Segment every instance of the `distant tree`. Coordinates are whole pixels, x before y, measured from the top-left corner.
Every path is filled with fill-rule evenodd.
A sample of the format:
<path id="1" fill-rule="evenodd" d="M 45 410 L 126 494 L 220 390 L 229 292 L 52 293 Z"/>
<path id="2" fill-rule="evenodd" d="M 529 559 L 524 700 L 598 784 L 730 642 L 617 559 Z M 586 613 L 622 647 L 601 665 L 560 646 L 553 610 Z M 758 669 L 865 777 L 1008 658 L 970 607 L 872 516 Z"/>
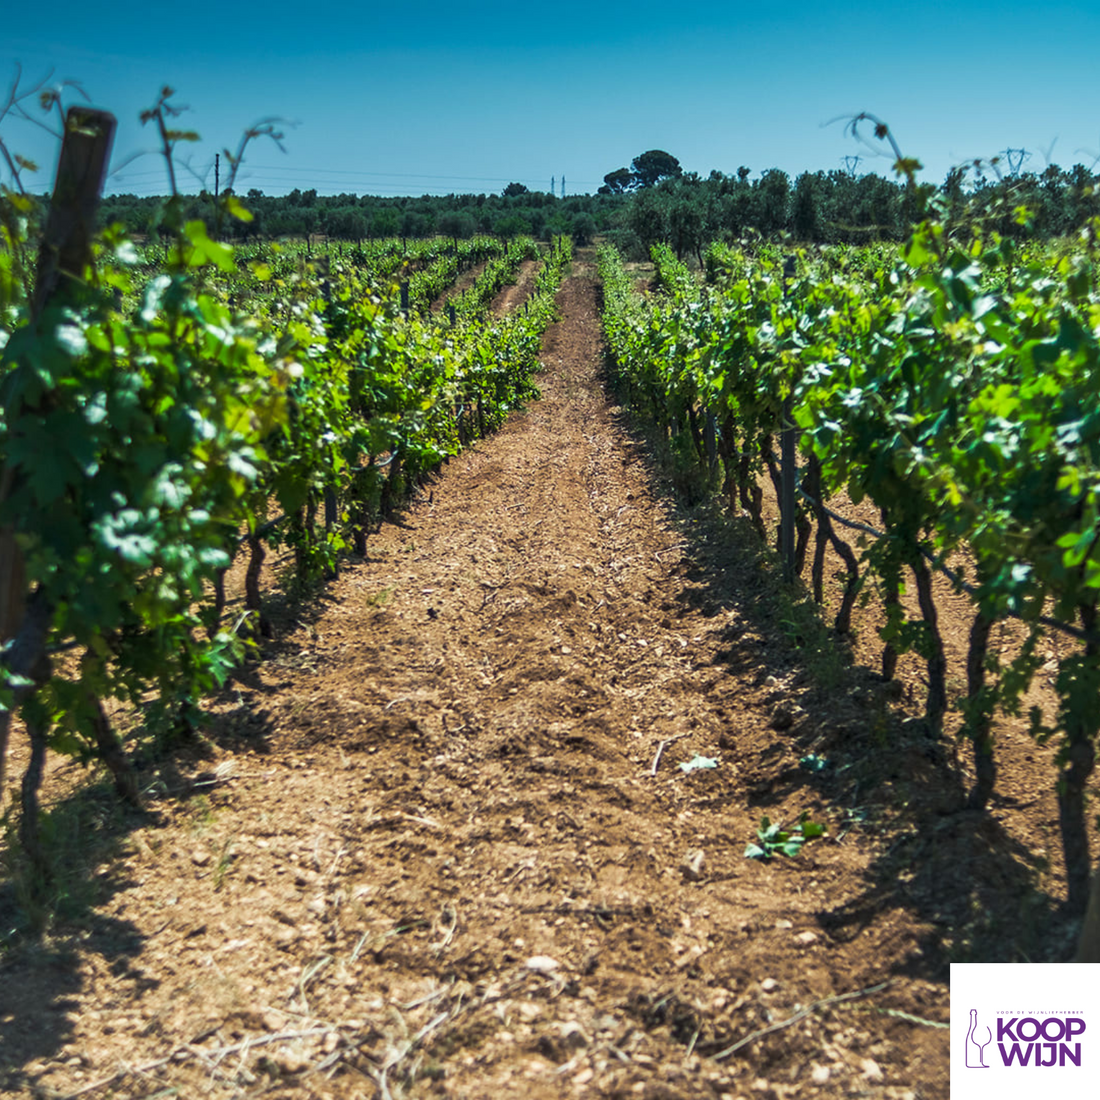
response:
<path id="1" fill-rule="evenodd" d="M 374 238 L 387 238 L 397 236 L 400 231 L 402 218 L 399 210 L 391 206 L 387 206 L 375 211 L 370 221 L 369 228 L 369 235 Z M 365 221 L 360 214 L 360 220 Z"/>
<path id="2" fill-rule="evenodd" d="M 448 237 L 461 238 L 473 237 L 476 227 L 473 217 L 469 214 L 456 211 L 448 211 L 438 219 L 437 226 L 440 233 Z"/>
<path id="3" fill-rule="evenodd" d="M 503 197 L 515 197 L 528 194 L 530 190 L 526 186 L 518 182 L 510 182 L 503 190 Z"/>
<path id="4" fill-rule="evenodd" d="M 662 150 L 650 150 L 634 158 L 632 164 L 635 186 L 642 188 L 653 186 L 663 179 L 682 176 L 682 169 L 677 158 Z"/>
<path id="5" fill-rule="evenodd" d="M 643 254 L 647 254 L 652 244 L 668 239 L 668 233 L 665 201 L 658 192 L 646 191 L 634 198 L 627 215 L 627 223 L 639 242 Z"/>
<path id="6" fill-rule="evenodd" d="M 600 192 L 606 194 L 621 194 L 626 192 L 634 186 L 635 180 L 634 174 L 628 168 L 622 167 L 604 176 L 604 187 L 600 188 Z"/>
<path id="7" fill-rule="evenodd" d="M 525 218 L 517 214 L 509 214 L 496 220 L 492 225 L 492 231 L 496 236 L 506 239 L 510 239 L 514 237 L 532 235 L 532 226 Z"/>
<path id="8" fill-rule="evenodd" d="M 823 174 L 819 172 L 815 174 L 804 172 L 796 179 L 791 209 L 791 222 L 794 233 L 802 240 L 819 240 L 821 235 L 821 202 L 820 193 L 824 191 Z"/>
<path id="9" fill-rule="evenodd" d="M 592 215 L 588 213 L 580 213 L 573 219 L 571 234 L 576 244 L 581 247 L 591 244 L 597 232 L 597 225 Z"/>
<path id="10" fill-rule="evenodd" d="M 349 240 L 357 240 L 367 236 L 367 222 L 361 211 L 353 207 L 344 207 L 327 211 L 321 216 L 321 225 L 326 235 L 335 238 Z M 383 233 L 373 233 L 377 236 L 386 236 L 391 234 Z"/>
<path id="11" fill-rule="evenodd" d="M 789 177 L 781 169 L 768 169 L 756 183 L 754 198 L 756 228 L 767 235 L 785 229 L 788 224 L 791 189 Z"/>

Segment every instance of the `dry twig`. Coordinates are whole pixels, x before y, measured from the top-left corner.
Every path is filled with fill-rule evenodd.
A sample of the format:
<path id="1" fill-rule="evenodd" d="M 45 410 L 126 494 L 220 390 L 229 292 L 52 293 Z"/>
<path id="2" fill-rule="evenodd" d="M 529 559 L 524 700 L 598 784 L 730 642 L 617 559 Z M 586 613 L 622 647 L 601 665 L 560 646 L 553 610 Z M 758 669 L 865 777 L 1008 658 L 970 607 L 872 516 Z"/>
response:
<path id="1" fill-rule="evenodd" d="M 755 1040 L 767 1034 L 781 1030 L 802 1020 L 820 1008 L 864 997 L 880 991 L 895 983 L 892 979 L 876 985 L 848 993 L 821 999 L 803 1008 L 790 1017 L 786 1019 L 751 1033 L 724 1050 L 711 1056 L 716 1061 L 724 1059 Z"/>
<path id="2" fill-rule="evenodd" d="M 690 735 L 686 733 L 668 739 L 662 740 L 659 744 L 649 775 L 653 776 L 657 775 L 659 765 L 664 751 L 667 746 L 681 739 L 685 738 Z"/>

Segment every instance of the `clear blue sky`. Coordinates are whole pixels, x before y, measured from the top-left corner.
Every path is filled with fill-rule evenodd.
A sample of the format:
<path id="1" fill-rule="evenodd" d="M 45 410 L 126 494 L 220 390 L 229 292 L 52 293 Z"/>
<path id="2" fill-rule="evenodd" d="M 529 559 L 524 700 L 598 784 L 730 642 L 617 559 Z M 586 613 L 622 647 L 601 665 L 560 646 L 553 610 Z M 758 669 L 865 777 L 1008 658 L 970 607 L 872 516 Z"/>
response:
<path id="1" fill-rule="evenodd" d="M 868 110 L 888 121 L 904 153 L 922 160 L 926 178 L 938 183 L 953 164 L 1016 147 L 1032 152 L 1028 168 L 1092 162 L 1100 151 L 1100 70 L 1092 56 L 1100 39 L 1100 4 L 1044 6 L 1014 0 L 915 4 L 697 2 L 655 4 L 648 0 L 468 2 L 374 0 L 354 5 L 270 2 L 160 4 L 122 0 L 106 5 L 60 0 L 42 6 L 10 1 L 0 20 L 0 76 L 7 85 L 21 62 L 26 78 L 78 79 L 95 105 L 109 109 L 121 120 L 113 163 L 155 147 L 154 134 L 137 120 L 166 82 L 191 109 L 179 121 L 204 139 L 183 153 L 211 187 L 214 151 L 236 145 L 243 128 L 268 115 L 287 120 L 284 155 L 269 141 L 252 148 L 236 189 L 279 194 L 296 187 L 328 193 L 407 194 L 498 191 L 512 179 L 543 190 L 564 175 L 569 193 L 595 191 L 605 175 L 651 147 L 669 150 L 690 171 L 782 168 L 789 173 L 840 168 L 845 155 L 864 154 L 860 169 L 889 174 L 891 161 L 858 146 L 832 118 Z M 8 118 L 0 127 L 8 147 L 44 162 L 33 189 L 50 187 L 56 147 L 49 137 Z M 143 156 L 115 170 L 107 190 L 163 194 L 166 174 L 155 156 Z M 199 187 L 185 171 L 183 189 Z"/>

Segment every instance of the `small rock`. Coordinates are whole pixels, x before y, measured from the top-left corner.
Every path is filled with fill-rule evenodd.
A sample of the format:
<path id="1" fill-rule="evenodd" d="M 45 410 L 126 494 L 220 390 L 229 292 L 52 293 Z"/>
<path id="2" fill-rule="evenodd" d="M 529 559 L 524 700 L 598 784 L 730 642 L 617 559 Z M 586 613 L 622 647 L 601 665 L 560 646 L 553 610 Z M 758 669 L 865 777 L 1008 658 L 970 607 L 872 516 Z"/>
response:
<path id="1" fill-rule="evenodd" d="M 591 1068 L 587 1068 L 576 1074 L 572 1079 L 573 1083 L 578 1086 L 582 1086 L 588 1084 L 594 1077 L 594 1072 Z"/>
<path id="2" fill-rule="evenodd" d="M 773 712 L 770 724 L 773 729 L 780 731 L 788 729 L 793 725 L 794 717 L 793 708 L 784 704 L 781 704 L 776 706 Z"/>
<path id="3" fill-rule="evenodd" d="M 339 1035 L 335 1032 L 329 1032 L 324 1036 L 322 1046 L 324 1053 L 329 1054 L 333 1053 L 338 1047 L 340 1040 Z"/>
<path id="4" fill-rule="evenodd" d="M 210 862 L 211 857 L 209 852 L 201 849 L 196 849 L 191 854 L 191 861 L 197 866 L 201 867 Z"/>
<path id="5" fill-rule="evenodd" d="M 806 931 L 798 934 L 795 938 L 798 943 L 808 946 L 818 941 L 818 935 L 811 931 Z"/>
<path id="6" fill-rule="evenodd" d="M 559 1024 L 561 1039 L 565 1047 L 576 1050 L 588 1046 L 590 1041 L 588 1036 L 580 1025 L 571 1021 Z"/>
<path id="7" fill-rule="evenodd" d="M 526 968 L 537 973 L 548 974 L 560 969 L 560 965 L 557 960 L 545 955 L 537 955 L 528 959 L 525 964 Z"/>
<path id="8" fill-rule="evenodd" d="M 282 1013 L 269 1009 L 262 1013 L 262 1023 L 264 1028 L 270 1032 L 277 1033 L 281 1031 L 286 1025 L 286 1018 Z"/>
<path id="9" fill-rule="evenodd" d="M 793 928 L 793 922 L 785 919 L 775 921 L 775 928 L 778 930 L 788 930 Z"/>
<path id="10" fill-rule="evenodd" d="M 572 654 L 572 648 L 566 645 L 562 645 L 560 651 L 563 656 L 567 656 Z"/>
<path id="11" fill-rule="evenodd" d="M 766 978 L 761 983 L 761 988 L 763 992 L 770 993 L 779 988 L 779 982 L 771 978 Z"/>
<path id="12" fill-rule="evenodd" d="M 863 1059 L 860 1064 L 863 1075 L 870 1081 L 881 1081 L 884 1075 L 880 1066 L 872 1059 Z"/>
<path id="13" fill-rule="evenodd" d="M 831 1073 L 830 1068 L 826 1066 L 814 1063 L 811 1069 L 811 1081 L 817 1085 L 823 1085 L 829 1080 Z"/>
<path id="14" fill-rule="evenodd" d="M 684 880 L 690 882 L 698 882 L 703 876 L 703 868 L 705 861 L 705 853 L 700 849 L 691 849 L 686 852 L 681 861 L 680 868 L 681 874 Z"/>
<path id="15" fill-rule="evenodd" d="M 296 1074 L 308 1068 L 310 1061 L 302 1052 L 293 1050 L 285 1050 L 280 1052 L 275 1056 L 274 1061 L 285 1074 Z"/>

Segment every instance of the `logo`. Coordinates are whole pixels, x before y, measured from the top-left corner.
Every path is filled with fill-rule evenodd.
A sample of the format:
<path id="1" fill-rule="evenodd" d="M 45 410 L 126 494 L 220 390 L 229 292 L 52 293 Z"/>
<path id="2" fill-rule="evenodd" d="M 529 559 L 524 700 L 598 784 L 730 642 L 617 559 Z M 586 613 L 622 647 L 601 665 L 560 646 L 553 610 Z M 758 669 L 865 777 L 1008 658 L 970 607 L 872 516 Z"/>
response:
<path id="1" fill-rule="evenodd" d="M 1050 1015 L 1041 1020 L 1034 1016 L 997 1017 L 997 1047 L 1004 1066 L 1012 1065 L 1045 1067 L 1070 1065 L 1080 1067 L 1082 1063 L 1082 1043 L 1074 1039 L 1086 1031 L 1085 1019 L 1074 1015 L 1058 1016 Z"/>
<path id="2" fill-rule="evenodd" d="M 1023 1066 L 1042 1067 L 1082 1065 L 1082 1045 L 1078 1038 L 1087 1030 L 1084 1018 L 1078 1015 L 1033 1015 L 1011 1014 L 995 1015 L 996 1041 L 994 1057 L 1004 1067 Z M 970 1009 L 965 1044 L 965 1066 L 969 1069 L 993 1069 L 986 1059 L 986 1049 L 994 1039 L 990 1026 L 979 1023 L 977 1009 Z"/>
<path id="3" fill-rule="evenodd" d="M 984 1055 L 985 1047 L 992 1041 L 992 1032 L 988 1026 L 984 1027 L 985 1038 L 984 1042 L 980 1040 L 977 1019 L 977 1013 L 976 1009 L 971 1009 L 969 1014 L 970 1020 L 966 1038 L 965 1053 L 965 1063 L 967 1068 L 973 1069 L 977 1068 L 986 1069 L 991 1068 L 984 1062 Z"/>
<path id="4" fill-rule="evenodd" d="M 1094 979 L 1100 970 L 1083 964 L 977 964 L 951 965 L 951 1098 L 956 1100 L 1035 1100 L 1037 1082 L 1045 1082 L 1042 1088 L 1056 1091 L 1057 1100 L 1096 1100 L 1100 1047 L 1100 984 Z"/>

